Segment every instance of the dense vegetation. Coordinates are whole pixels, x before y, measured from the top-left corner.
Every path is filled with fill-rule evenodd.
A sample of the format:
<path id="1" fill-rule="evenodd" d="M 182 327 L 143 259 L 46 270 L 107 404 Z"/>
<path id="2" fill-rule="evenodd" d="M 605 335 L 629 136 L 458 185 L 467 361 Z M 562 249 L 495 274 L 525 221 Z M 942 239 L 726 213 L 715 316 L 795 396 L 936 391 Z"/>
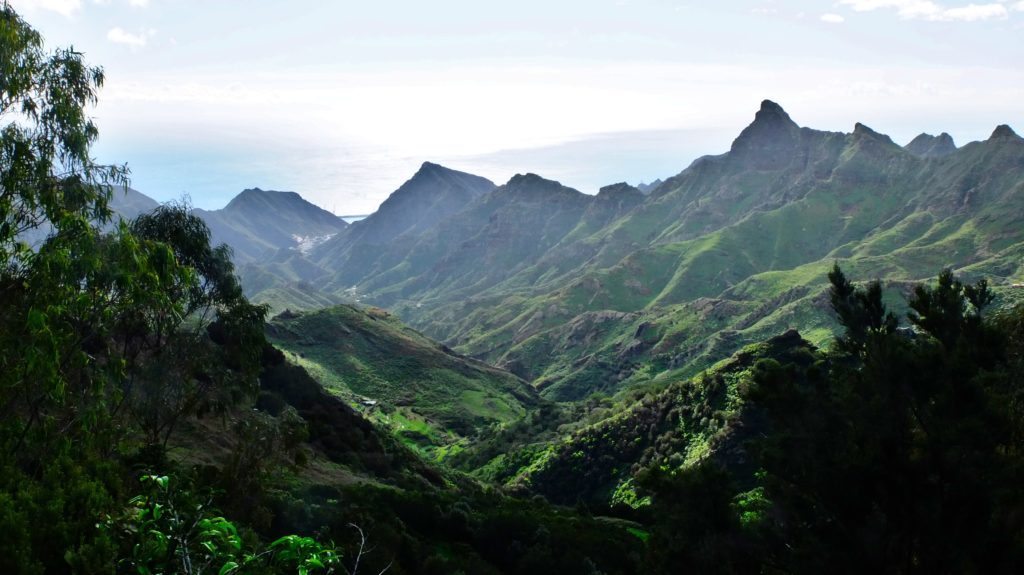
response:
<path id="1" fill-rule="evenodd" d="M 851 136 L 801 130 L 769 102 L 726 157 L 706 159 L 645 195 L 627 186 L 610 186 L 592 199 L 531 174 L 501 186 L 430 164 L 381 211 L 395 217 L 381 227 L 341 225 L 292 197 L 254 190 L 221 217 L 238 231 L 265 206 L 296 205 L 335 239 L 322 248 L 367 267 L 366 287 L 408 312 L 430 303 L 413 316 L 459 338 L 537 385 L 458 353 L 405 326 L 389 311 L 345 305 L 265 319 L 268 309 L 245 298 L 227 246 L 211 246 L 211 218 L 181 205 L 147 206 L 115 222 L 111 207 L 128 188 L 125 168 L 96 165 L 88 151 L 98 132 L 87 115 L 104 77 L 72 50 L 45 51 L 40 36 L 4 3 L 0 16 L 0 291 L 0 573 L 605 573 L 1015 573 L 1024 568 L 1024 309 L 978 275 L 995 271 L 1002 282 L 1019 271 L 1018 168 L 1019 138 L 1002 128 L 988 143 L 956 150 L 944 139 L 919 139 L 904 151 L 862 126 Z M 249 266 L 267 280 L 309 269 L 342 287 L 353 278 L 310 261 L 301 251 L 282 251 L 275 261 L 286 267 Z M 843 259 L 859 276 L 895 265 L 909 272 L 897 281 L 853 285 L 835 260 Z M 442 228 L 418 220 L 417 191 L 440 185 L 447 191 L 433 206 Z M 916 282 L 941 254 L 966 257 L 959 276 L 946 268 L 934 281 Z M 281 284 L 277 293 L 332 304 L 341 293 Z M 948 176 L 955 183 L 895 200 L 907 171 L 919 170 L 918 192 Z M 795 330 L 772 330 L 790 320 L 815 327 L 811 342 Z M 855 184 L 843 197 L 813 174 Z M 845 230 L 798 229 L 797 224 L 828 225 L 842 214 Z M 464 242 L 451 252 L 438 239 L 449 231 Z M 749 270 L 722 264 L 734 253 L 744 254 Z M 749 240 L 767 226 L 775 247 Z M 925 201 L 949 201 L 924 214 L 911 208 Z M 274 229 L 279 244 L 290 241 L 291 224 Z M 557 404 L 539 393 L 584 399 Z M 871 210 L 898 204 L 899 218 Z M 864 204 L 865 194 L 884 194 L 886 202 Z M 970 178 L 956 167 L 974 160 Z"/>
<path id="2" fill-rule="evenodd" d="M 706 507 L 697 518 L 679 499 L 662 515 L 661 522 L 716 522 L 699 550 L 676 543 L 659 551 L 668 560 L 721 569 L 722 562 L 741 568 L 734 558 L 740 556 L 782 572 L 813 572 L 825 563 L 842 572 L 946 573 L 1018 571 L 1022 557 L 1021 493 L 1020 395 L 1023 315 L 1020 310 L 998 317 L 984 316 L 992 297 L 985 282 L 964 286 L 947 270 L 934 286 L 918 286 L 910 299 L 912 331 L 898 328 L 896 318 L 885 310 L 878 283 L 855 289 L 836 266 L 830 275 L 832 305 L 845 329 L 834 350 L 795 362 L 760 360 L 744 393 L 766 431 L 749 443 L 755 472 L 753 479 L 728 471 L 728 464 L 676 474 L 653 469 L 641 482 L 663 489 L 717 496 L 719 519 L 709 519 Z M 722 487 L 731 476 L 734 494 Z"/>
<path id="3" fill-rule="evenodd" d="M 125 169 L 94 164 L 88 151 L 98 132 L 84 112 L 93 103 L 104 76 L 72 50 L 43 51 L 41 38 L 5 4 L 0 12 L 2 82 L 0 115 L 11 118 L 0 134 L 0 291 L 4 303 L 0 314 L 0 446 L 0 571 L 13 572 L 59 571 L 73 565 L 95 567 L 111 541 L 96 529 L 97 521 L 123 498 L 123 476 L 133 463 L 161 464 L 171 435 L 184 417 L 201 412 L 223 411 L 254 389 L 263 341 L 262 324 L 265 310 L 245 300 L 225 247 L 210 249 L 207 227 L 180 206 L 168 206 L 102 233 L 97 225 L 109 220 L 108 200 L 115 189 L 125 184 Z M 45 223 L 53 227 L 44 243 L 32 251 L 19 236 Z"/>

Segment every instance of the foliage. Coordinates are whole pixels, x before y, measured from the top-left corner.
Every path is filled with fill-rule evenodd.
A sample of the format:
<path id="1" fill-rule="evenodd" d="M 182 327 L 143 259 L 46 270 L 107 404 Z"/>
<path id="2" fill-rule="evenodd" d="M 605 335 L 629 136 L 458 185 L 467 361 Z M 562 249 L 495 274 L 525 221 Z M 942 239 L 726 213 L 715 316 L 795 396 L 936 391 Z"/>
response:
<path id="1" fill-rule="evenodd" d="M 633 522 L 595 517 L 550 505 L 541 499 L 514 499 L 489 490 L 472 489 L 395 489 L 365 483 L 327 489 L 319 488 L 300 494 L 311 515 L 306 524 L 326 525 L 330 534 L 351 557 L 359 548 L 360 537 L 348 525 L 353 522 L 362 526 L 375 548 L 367 547 L 362 564 L 373 573 L 391 565 L 388 574 L 428 573 L 519 574 L 589 574 L 599 571 L 609 575 L 637 573 L 644 543 L 629 530 L 641 527 Z"/>
<path id="2" fill-rule="evenodd" d="M 746 536 L 745 530 L 750 512 L 750 497 L 742 498 L 734 505 L 735 487 L 727 471 L 713 464 L 669 472 L 660 468 L 652 468 L 641 474 L 639 481 L 644 488 L 657 494 L 657 510 L 645 566 L 652 573 L 692 572 L 697 573 L 750 573 L 759 571 L 759 554 L 756 550 L 757 541 Z"/>
<path id="3" fill-rule="evenodd" d="M 105 219 L 108 215 L 109 185 L 124 184 L 126 172 L 124 168 L 96 165 L 89 155 L 89 147 L 98 135 L 97 128 L 86 114 L 86 107 L 95 103 L 97 91 L 103 82 L 103 70 L 85 64 L 80 53 L 68 48 L 45 53 L 40 35 L 21 19 L 6 2 L 0 8 L 0 105 L 0 117 L 7 119 L 0 129 L 0 255 L 6 268 L 17 268 L 29 255 L 18 241 L 19 235 L 46 222 L 62 231 L 89 219 Z"/>
<path id="4" fill-rule="evenodd" d="M 838 348 L 849 353 L 862 353 L 870 337 L 891 335 L 896 329 L 899 322 L 895 315 L 886 311 L 882 298 L 882 286 L 880 281 L 871 282 L 864 288 L 857 289 L 845 276 L 836 262 L 828 275 L 831 285 L 830 294 L 830 303 L 840 323 L 844 328 L 844 334 L 836 339 Z"/>
<path id="5" fill-rule="evenodd" d="M 764 560 L 791 572 L 813 572 L 825 562 L 844 566 L 844 572 L 936 573 L 941 572 L 1010 572 L 1024 556 L 1024 527 L 1016 517 L 1024 504 L 1018 492 L 1023 462 L 1018 437 L 1011 431 L 1020 421 L 1005 398 L 1019 394 L 1019 376 L 1010 360 L 1014 343 L 1000 322 L 984 321 L 983 314 L 991 300 L 984 281 L 965 287 L 948 270 L 941 273 L 935 286 L 917 286 L 909 302 L 911 323 L 920 331 L 895 330 L 884 307 L 879 305 L 874 286 L 853 289 L 836 267 L 833 276 L 833 303 L 846 332 L 838 341 L 835 353 L 810 366 L 759 362 L 748 398 L 768 417 L 770 433 L 754 443 L 755 459 L 764 469 L 757 482 L 771 509 L 762 521 L 775 540 Z"/>
<path id="6" fill-rule="evenodd" d="M 207 227 L 183 206 L 167 206 L 131 222 L 110 226 L 108 203 L 114 190 L 127 184 L 125 168 L 95 165 L 88 151 L 98 132 L 87 114 L 103 81 L 102 70 L 85 65 L 81 54 L 69 48 L 45 53 L 40 36 L 4 2 L 0 10 L 0 119 L 0 300 L 0 499 L 12 505 L 2 520 L 22 547 L 9 556 L 18 566 L 11 571 L 64 571 L 79 547 L 102 554 L 103 536 L 95 531 L 95 518 L 108 509 L 121 488 L 117 477 L 131 461 L 162 465 L 168 439 L 181 418 L 224 409 L 254 394 L 263 341 L 263 307 L 249 304 L 241 293 L 226 248 L 210 248 Z M 30 248 L 24 239 L 30 237 L 40 240 Z"/>
<path id="7" fill-rule="evenodd" d="M 176 573 L 187 574 L 216 573 L 220 575 L 247 574 L 294 573 L 302 575 L 321 573 L 347 572 L 336 549 L 321 544 L 312 538 L 293 535 L 282 537 L 265 546 L 255 547 L 245 541 L 234 524 L 223 517 L 214 515 L 208 502 L 196 502 L 189 492 L 174 488 L 168 476 L 142 476 L 144 493 L 133 498 L 122 515 L 108 519 L 104 528 L 111 532 L 121 549 L 116 571 L 144 575 L 159 573 Z"/>

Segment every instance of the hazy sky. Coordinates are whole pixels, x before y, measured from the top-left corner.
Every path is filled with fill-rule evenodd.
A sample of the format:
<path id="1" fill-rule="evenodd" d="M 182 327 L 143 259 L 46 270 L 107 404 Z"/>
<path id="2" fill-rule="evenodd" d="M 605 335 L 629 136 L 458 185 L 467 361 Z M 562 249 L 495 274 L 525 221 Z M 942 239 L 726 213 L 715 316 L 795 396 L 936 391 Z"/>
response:
<path id="1" fill-rule="evenodd" d="M 102 162 L 129 163 L 135 188 L 162 201 L 188 193 L 196 206 L 216 209 L 245 187 L 292 190 L 339 214 L 370 212 L 426 159 L 503 182 L 517 172 L 535 172 L 589 193 L 608 183 L 648 181 L 678 173 L 699 155 L 724 152 L 766 97 L 780 103 L 800 125 L 848 132 L 858 120 L 904 143 L 920 132 L 950 132 L 959 144 L 986 138 L 997 124 L 1024 125 L 1024 1 L 808 0 L 690 2 L 667 0 L 365 1 L 169 0 L 15 0 L 10 3 L 54 45 L 72 45 L 106 70 L 107 82 L 95 113 L 102 134 L 95 153 Z"/>

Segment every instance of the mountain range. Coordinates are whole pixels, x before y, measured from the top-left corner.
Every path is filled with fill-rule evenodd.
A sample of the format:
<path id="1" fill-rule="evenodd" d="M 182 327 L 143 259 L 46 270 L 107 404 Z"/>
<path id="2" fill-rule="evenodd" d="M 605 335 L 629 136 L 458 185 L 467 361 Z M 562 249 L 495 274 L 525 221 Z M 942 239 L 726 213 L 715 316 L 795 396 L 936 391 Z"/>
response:
<path id="1" fill-rule="evenodd" d="M 1012 285 L 1024 278 L 1021 255 L 1024 251 L 1024 140 L 1006 125 L 997 127 L 989 139 L 957 147 L 948 134 L 921 134 L 904 147 L 861 123 L 850 133 L 826 132 L 799 126 L 778 104 L 766 100 L 726 153 L 699 158 L 679 174 L 643 189 L 615 183 L 590 196 L 534 174 L 518 174 L 503 185 L 427 162 L 368 218 L 349 225 L 291 193 L 246 190 L 221 211 L 196 211 L 210 226 L 215 240 L 232 245 L 243 283 L 253 300 L 270 303 L 274 311 L 314 309 L 348 301 L 388 308 L 416 329 L 464 354 L 511 371 L 551 399 L 570 400 L 693 375 L 745 346 L 795 327 L 815 345 L 830 339 L 836 326 L 825 310 L 825 274 L 836 261 L 858 279 L 882 278 L 892 295 L 948 266 L 970 279 L 986 276 L 1005 297 L 1016 297 Z"/>
<path id="2" fill-rule="evenodd" d="M 949 135 L 920 135 L 905 147 L 859 123 L 851 133 L 826 132 L 798 126 L 780 106 L 767 100 L 725 154 L 701 157 L 680 173 L 643 192 L 624 183 L 608 186 L 591 196 L 533 174 L 516 175 L 503 186 L 427 162 L 373 214 L 304 252 L 289 247 L 259 262 L 242 263 L 240 271 L 249 294 L 278 308 L 304 309 L 344 300 L 388 308 L 415 328 L 465 354 L 508 369 L 552 399 L 579 399 L 597 391 L 612 393 L 637 385 L 692 375 L 748 344 L 795 327 L 813 344 L 830 339 L 836 325 L 824 311 L 825 273 L 836 260 L 859 279 L 881 278 L 894 293 L 949 266 L 970 279 L 985 276 L 1008 298 L 1023 276 L 1024 141 L 1007 126 L 999 126 L 987 140 L 956 147 Z"/>

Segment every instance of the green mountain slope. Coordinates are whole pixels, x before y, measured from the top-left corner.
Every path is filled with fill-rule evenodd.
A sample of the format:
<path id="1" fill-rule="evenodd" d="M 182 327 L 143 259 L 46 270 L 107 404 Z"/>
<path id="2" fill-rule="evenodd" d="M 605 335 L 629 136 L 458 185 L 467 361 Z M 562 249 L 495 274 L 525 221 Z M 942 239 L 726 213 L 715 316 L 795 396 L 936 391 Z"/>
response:
<path id="1" fill-rule="evenodd" d="M 279 314 L 267 324 L 268 338 L 288 355 L 290 360 L 304 367 L 331 391 L 366 409 L 373 417 L 392 426 L 410 444 L 429 449 L 455 444 L 461 438 L 474 435 L 487 426 L 514 421 L 544 403 L 530 386 L 515 376 L 462 356 L 406 327 L 392 315 L 380 309 L 361 310 L 351 306 L 340 305 L 313 312 Z"/>
<path id="2" fill-rule="evenodd" d="M 754 470 L 742 468 L 747 463 L 743 448 L 744 441 L 759 431 L 757 419 L 741 399 L 739 389 L 749 383 L 752 365 L 760 359 L 774 359 L 780 362 L 807 365 L 814 360 L 815 348 L 793 330 L 762 343 L 749 346 L 697 378 L 677 381 L 661 389 L 641 395 L 639 399 L 620 404 L 601 419 L 573 433 L 569 438 L 549 445 L 534 458 L 517 470 L 504 470 L 508 485 L 513 488 L 543 495 L 551 502 L 571 505 L 579 501 L 600 505 L 617 504 L 638 505 L 632 485 L 638 473 L 653 466 L 671 469 L 687 468 L 713 457 L 728 467 L 751 474 Z M 523 463 L 512 455 L 508 460 Z M 489 465 L 501 465 L 500 460 Z"/>

